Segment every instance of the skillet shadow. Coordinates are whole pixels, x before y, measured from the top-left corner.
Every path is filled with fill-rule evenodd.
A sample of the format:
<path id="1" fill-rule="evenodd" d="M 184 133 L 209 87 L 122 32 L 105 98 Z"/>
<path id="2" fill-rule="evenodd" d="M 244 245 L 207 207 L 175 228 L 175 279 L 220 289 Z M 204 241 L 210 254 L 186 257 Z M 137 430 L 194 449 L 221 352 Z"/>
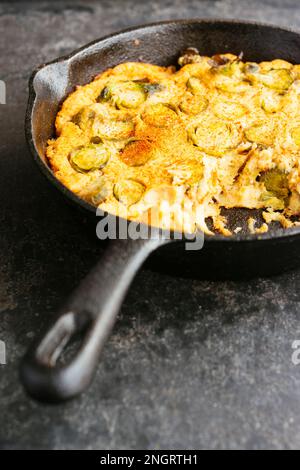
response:
<path id="1" fill-rule="evenodd" d="M 146 270 L 142 270 L 137 276 L 124 301 L 115 326 L 101 357 L 95 381 L 90 392 L 104 399 L 119 399 L 124 393 L 124 388 L 129 387 L 134 383 L 144 383 L 147 379 L 143 376 L 151 372 L 154 383 L 166 385 L 168 378 L 175 374 L 176 367 L 185 367 L 187 372 L 182 372 L 182 380 L 188 380 L 188 369 L 197 381 L 203 379 L 203 374 L 212 375 L 221 365 L 217 362 L 222 358 L 221 363 L 230 371 L 233 367 L 232 351 L 244 358 L 250 368 L 249 375 L 261 374 L 260 370 L 253 369 L 258 362 L 263 361 L 265 352 L 280 330 L 280 325 L 294 325 L 295 318 L 290 297 L 299 299 L 295 281 L 296 272 L 286 276 L 274 276 L 270 278 L 258 278 L 247 281 L 207 281 L 190 280 Z M 287 316 L 283 317 L 278 297 L 286 304 Z M 165 374 L 164 378 L 157 376 L 156 367 Z M 144 362 L 146 370 L 140 368 Z M 272 349 L 280 346 L 272 344 Z M 114 366 L 110 365 L 112 357 Z"/>

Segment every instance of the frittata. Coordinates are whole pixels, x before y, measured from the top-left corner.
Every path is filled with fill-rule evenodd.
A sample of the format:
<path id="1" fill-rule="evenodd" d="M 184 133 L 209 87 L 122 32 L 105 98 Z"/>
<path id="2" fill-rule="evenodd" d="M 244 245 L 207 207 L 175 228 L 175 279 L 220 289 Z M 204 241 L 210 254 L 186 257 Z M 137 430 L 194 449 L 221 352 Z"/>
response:
<path id="1" fill-rule="evenodd" d="M 110 213 L 133 220 L 146 222 L 166 228 L 193 232 L 198 228 L 207 233 L 212 233 L 207 224 L 208 218 L 214 230 L 226 235 L 232 235 L 220 210 L 238 207 L 262 210 L 265 222 L 258 228 L 253 218 L 249 219 L 250 232 L 266 232 L 271 221 L 279 221 L 285 228 L 297 224 L 300 211 L 300 65 L 293 65 L 283 60 L 256 63 L 243 61 L 241 55 L 222 54 L 211 57 L 200 56 L 195 50 L 190 49 L 179 60 L 180 69 L 143 63 L 123 63 L 102 73 L 87 85 L 78 87 L 64 102 L 56 117 L 56 137 L 48 142 L 47 156 L 56 177 L 78 196 Z"/>

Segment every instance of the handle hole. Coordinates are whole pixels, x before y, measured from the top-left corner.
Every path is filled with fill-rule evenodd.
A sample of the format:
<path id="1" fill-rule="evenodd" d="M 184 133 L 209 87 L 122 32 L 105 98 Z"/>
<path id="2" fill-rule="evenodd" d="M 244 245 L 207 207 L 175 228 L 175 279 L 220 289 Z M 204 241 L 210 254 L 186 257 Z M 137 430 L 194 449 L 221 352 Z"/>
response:
<path id="1" fill-rule="evenodd" d="M 62 365 L 66 363 L 74 356 L 80 347 L 86 331 L 92 320 L 90 315 L 85 312 L 77 313 L 69 312 L 60 317 L 55 323 L 37 348 L 37 360 L 41 363 L 49 367 L 53 367 L 58 364 Z"/>

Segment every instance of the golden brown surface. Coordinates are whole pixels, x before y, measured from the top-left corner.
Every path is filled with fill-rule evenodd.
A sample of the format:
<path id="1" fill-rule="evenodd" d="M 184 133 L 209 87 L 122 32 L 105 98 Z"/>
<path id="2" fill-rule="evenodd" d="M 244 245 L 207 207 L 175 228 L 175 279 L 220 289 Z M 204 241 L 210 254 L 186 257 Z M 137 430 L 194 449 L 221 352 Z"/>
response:
<path id="1" fill-rule="evenodd" d="M 81 198 L 109 212 L 136 220 L 148 220 L 152 209 L 151 221 L 162 226 L 193 231 L 198 227 L 207 232 L 206 219 L 211 216 L 215 229 L 227 235 L 226 220 L 220 214 L 221 207 L 230 208 L 236 207 L 261 208 L 266 223 L 257 229 L 254 220 L 249 219 L 249 230 L 261 232 L 268 230 L 267 223 L 276 220 L 286 227 L 293 225 L 290 218 L 300 214 L 300 66 L 279 60 L 257 64 L 244 62 L 238 57 L 228 54 L 208 58 L 192 53 L 179 59 L 180 70 L 141 63 L 125 63 L 103 73 L 88 85 L 79 87 L 65 101 L 56 118 L 57 138 L 48 142 L 47 155 L 56 177 Z"/>

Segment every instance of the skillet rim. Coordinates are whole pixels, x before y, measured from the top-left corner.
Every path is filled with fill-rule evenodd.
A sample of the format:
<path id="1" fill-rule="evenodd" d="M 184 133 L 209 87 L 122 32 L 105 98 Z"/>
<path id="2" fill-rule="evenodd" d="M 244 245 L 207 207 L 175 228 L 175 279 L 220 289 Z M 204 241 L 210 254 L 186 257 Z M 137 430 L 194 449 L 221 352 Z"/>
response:
<path id="1" fill-rule="evenodd" d="M 75 205 L 80 207 L 85 210 L 96 215 L 96 208 L 79 197 L 60 182 L 55 176 L 51 169 L 42 158 L 35 146 L 33 135 L 32 114 L 33 116 L 34 106 L 38 96 L 34 86 L 34 82 L 40 71 L 51 65 L 66 63 L 82 52 L 97 44 L 117 38 L 121 40 L 123 35 L 137 31 L 154 28 L 158 26 L 171 25 L 205 24 L 209 25 L 222 24 L 232 24 L 239 25 L 264 27 L 275 30 L 292 33 L 300 36 L 300 30 L 276 25 L 272 23 L 233 19 L 211 18 L 195 18 L 191 19 L 186 19 L 166 20 L 148 23 L 116 31 L 116 32 L 103 36 L 84 45 L 67 54 L 45 63 L 41 64 L 34 69 L 30 76 L 28 84 L 29 93 L 25 117 L 25 133 L 26 141 L 33 159 L 37 164 L 43 175 L 67 198 Z M 243 234 L 237 233 L 230 236 L 225 236 L 217 233 L 214 235 L 205 235 L 205 242 L 248 242 L 274 240 L 280 240 L 288 238 L 291 240 L 300 236 L 300 227 L 296 227 L 287 228 L 277 228 L 272 231 L 261 234 Z M 130 222 L 126 219 L 126 223 Z"/>

